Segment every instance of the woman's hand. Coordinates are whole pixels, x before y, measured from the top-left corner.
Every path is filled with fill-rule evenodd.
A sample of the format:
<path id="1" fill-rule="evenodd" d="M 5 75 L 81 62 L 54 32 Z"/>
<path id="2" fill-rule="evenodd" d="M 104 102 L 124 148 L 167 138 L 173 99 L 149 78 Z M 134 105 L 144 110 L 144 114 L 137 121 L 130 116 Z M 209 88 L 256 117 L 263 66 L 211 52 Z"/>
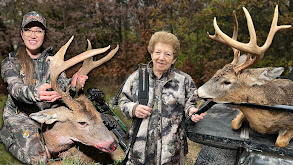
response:
<path id="1" fill-rule="evenodd" d="M 78 80 L 80 84 L 83 88 L 86 81 L 88 78 L 88 76 L 84 75 L 79 75 L 81 70 L 81 67 L 78 72 L 77 72 L 72 76 L 71 85 L 71 86 L 76 87 L 77 82 Z"/>
<path id="2" fill-rule="evenodd" d="M 193 122 L 197 122 L 202 119 L 203 119 L 203 117 L 208 113 L 205 112 L 203 113 L 199 114 L 201 115 L 196 114 L 191 117 L 191 119 Z M 198 109 L 193 107 L 192 106 L 189 110 L 189 116 L 194 113 L 198 111 Z"/>
<path id="3" fill-rule="evenodd" d="M 152 109 L 152 108 L 149 107 L 144 105 L 138 105 L 135 110 L 135 116 L 138 118 L 144 118 L 150 116 L 151 113 L 150 113 Z"/>
<path id="4" fill-rule="evenodd" d="M 61 96 L 61 95 L 55 91 L 47 91 L 47 89 L 51 89 L 52 88 L 51 84 L 44 83 L 46 84 L 41 85 L 39 89 L 39 94 L 40 100 L 51 102 L 53 102 L 62 97 Z"/>

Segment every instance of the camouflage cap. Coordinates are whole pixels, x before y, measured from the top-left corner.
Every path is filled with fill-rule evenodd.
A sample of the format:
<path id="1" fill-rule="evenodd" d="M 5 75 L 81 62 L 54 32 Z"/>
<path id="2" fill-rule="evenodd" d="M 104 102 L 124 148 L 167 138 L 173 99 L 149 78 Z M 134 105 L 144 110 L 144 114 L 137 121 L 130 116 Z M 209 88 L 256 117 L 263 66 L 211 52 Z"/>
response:
<path id="1" fill-rule="evenodd" d="M 35 11 L 32 11 L 28 13 L 23 16 L 22 24 L 22 28 L 23 28 L 31 22 L 40 22 L 44 27 L 45 29 L 46 27 L 46 20 L 42 15 Z"/>

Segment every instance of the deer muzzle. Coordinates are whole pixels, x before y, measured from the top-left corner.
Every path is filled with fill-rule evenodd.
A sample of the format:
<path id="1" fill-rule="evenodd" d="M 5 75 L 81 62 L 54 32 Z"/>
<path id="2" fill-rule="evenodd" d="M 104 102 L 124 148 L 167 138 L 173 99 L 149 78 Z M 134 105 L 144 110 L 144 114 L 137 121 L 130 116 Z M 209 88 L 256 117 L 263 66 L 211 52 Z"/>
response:
<path id="1" fill-rule="evenodd" d="M 116 150 L 118 145 L 117 141 L 106 141 L 108 142 L 104 142 L 97 145 L 95 145 L 93 146 L 99 149 L 104 152 L 112 152 Z"/>

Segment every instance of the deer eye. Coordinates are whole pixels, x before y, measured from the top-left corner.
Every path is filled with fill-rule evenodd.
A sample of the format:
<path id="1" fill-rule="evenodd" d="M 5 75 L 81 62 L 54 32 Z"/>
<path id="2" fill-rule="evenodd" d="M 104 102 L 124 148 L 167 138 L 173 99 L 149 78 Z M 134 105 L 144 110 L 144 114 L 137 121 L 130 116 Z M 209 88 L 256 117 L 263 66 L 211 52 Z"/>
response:
<path id="1" fill-rule="evenodd" d="M 87 123 L 85 122 L 78 122 L 79 125 L 83 127 L 87 126 Z"/>
<path id="2" fill-rule="evenodd" d="M 228 81 L 224 81 L 224 84 L 227 85 L 231 84 L 232 83 Z"/>

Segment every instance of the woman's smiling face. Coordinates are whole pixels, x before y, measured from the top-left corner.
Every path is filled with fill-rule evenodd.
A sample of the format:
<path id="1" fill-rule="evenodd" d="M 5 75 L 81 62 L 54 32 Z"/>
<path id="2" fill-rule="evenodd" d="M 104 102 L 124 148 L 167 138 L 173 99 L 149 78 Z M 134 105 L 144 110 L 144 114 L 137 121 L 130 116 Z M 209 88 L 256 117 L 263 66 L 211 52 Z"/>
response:
<path id="1" fill-rule="evenodd" d="M 161 42 L 159 42 L 155 45 L 153 53 L 152 52 L 151 56 L 153 63 L 153 70 L 156 76 L 160 78 L 164 72 L 168 70 L 172 64 L 174 64 L 176 60 L 174 57 L 174 50 L 172 46 L 172 45 Z M 157 75 L 158 74 L 160 75 Z"/>
<path id="2" fill-rule="evenodd" d="M 37 26 L 33 26 L 35 27 L 25 28 L 23 28 L 21 32 L 22 40 L 23 38 L 24 44 L 25 44 L 28 51 L 33 52 L 40 50 L 42 45 L 44 41 L 44 39 L 45 33 L 43 29 Z"/>

